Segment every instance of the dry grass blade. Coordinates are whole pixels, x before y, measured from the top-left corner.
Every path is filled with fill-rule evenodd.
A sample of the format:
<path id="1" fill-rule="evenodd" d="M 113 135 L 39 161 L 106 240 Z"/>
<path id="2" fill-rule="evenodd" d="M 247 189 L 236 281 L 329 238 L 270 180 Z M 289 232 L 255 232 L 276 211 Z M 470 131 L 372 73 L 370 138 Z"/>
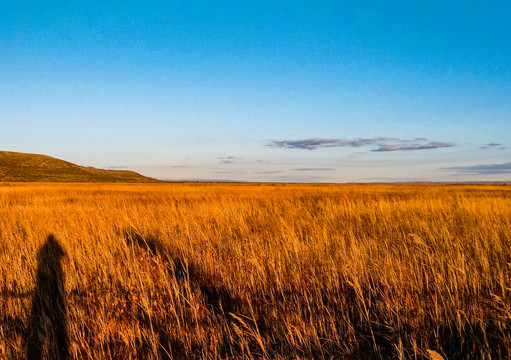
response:
<path id="1" fill-rule="evenodd" d="M 444 358 L 437 352 L 433 350 L 428 349 L 427 351 L 429 356 L 431 360 L 444 360 Z"/>

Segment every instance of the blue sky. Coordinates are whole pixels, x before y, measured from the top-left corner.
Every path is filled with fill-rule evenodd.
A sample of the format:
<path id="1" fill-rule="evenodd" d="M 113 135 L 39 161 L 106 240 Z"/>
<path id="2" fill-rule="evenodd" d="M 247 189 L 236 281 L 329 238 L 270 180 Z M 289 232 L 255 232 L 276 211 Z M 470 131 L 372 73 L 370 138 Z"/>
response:
<path id="1" fill-rule="evenodd" d="M 43 153 L 80 164 L 106 168 L 129 168 L 160 179 L 190 179 L 329 182 L 511 180 L 511 3 L 504 1 L 372 1 L 305 1 L 90 1 L 0 2 L 0 150 Z"/>

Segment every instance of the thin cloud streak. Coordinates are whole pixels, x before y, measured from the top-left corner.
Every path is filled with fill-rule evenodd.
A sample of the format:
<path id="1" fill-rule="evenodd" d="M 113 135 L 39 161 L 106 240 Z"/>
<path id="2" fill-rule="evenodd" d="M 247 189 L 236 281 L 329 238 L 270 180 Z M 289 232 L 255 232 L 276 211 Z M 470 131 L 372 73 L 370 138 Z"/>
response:
<path id="1" fill-rule="evenodd" d="M 235 156 L 226 156 L 224 157 L 218 157 L 219 160 L 230 160 L 237 159 L 237 157 Z"/>
<path id="2" fill-rule="evenodd" d="M 374 147 L 371 151 L 376 152 L 403 151 L 425 150 L 455 146 L 455 143 L 433 141 L 429 141 L 424 138 L 415 138 L 410 140 L 391 137 L 378 137 L 374 138 L 359 138 L 350 140 L 334 138 L 313 138 L 297 140 L 270 140 L 266 146 L 274 148 L 300 149 L 311 150 L 315 150 L 319 148 L 342 147 L 352 147 L 357 148 L 365 146 Z"/>
<path id="3" fill-rule="evenodd" d="M 493 149 L 504 150 L 508 148 L 502 144 L 498 143 L 493 143 L 493 142 L 491 143 L 485 144 L 479 148 L 482 150 L 491 149 Z"/>
<path id="4" fill-rule="evenodd" d="M 293 169 L 293 171 L 325 171 L 336 170 L 333 168 L 295 168 L 297 169 Z"/>
<path id="5" fill-rule="evenodd" d="M 263 171 L 253 172 L 256 174 L 272 174 L 285 173 L 285 171 L 276 170 L 274 171 Z"/>
<path id="6" fill-rule="evenodd" d="M 459 174 L 465 175 L 469 174 L 476 175 L 486 175 L 507 174 L 511 173 L 511 162 L 500 164 L 489 164 L 469 166 L 449 167 L 441 168 L 441 170 L 453 171 Z"/>
<path id="7" fill-rule="evenodd" d="M 222 160 L 218 162 L 220 163 L 218 164 L 230 164 L 234 163 L 235 158 L 236 159 L 240 159 L 238 157 L 234 156 L 231 155 L 231 156 L 218 157 L 219 160 Z"/>
<path id="8" fill-rule="evenodd" d="M 409 143 L 387 144 L 378 144 L 379 148 L 370 151 L 377 152 L 400 151 L 405 151 L 424 150 L 441 148 L 446 147 L 451 147 L 456 146 L 452 143 L 440 142 L 429 142 L 427 143 Z"/>

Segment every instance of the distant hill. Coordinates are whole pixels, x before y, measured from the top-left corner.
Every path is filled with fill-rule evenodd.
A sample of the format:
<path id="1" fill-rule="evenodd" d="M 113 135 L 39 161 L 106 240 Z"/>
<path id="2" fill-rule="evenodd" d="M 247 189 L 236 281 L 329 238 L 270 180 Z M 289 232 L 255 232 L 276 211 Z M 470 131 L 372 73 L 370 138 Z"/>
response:
<path id="1" fill-rule="evenodd" d="M 106 170 L 80 166 L 72 163 L 44 155 L 22 153 L 14 152 L 0 151 L 0 182 L 157 182 L 158 180 L 143 176 L 133 171 L 125 170 Z"/>

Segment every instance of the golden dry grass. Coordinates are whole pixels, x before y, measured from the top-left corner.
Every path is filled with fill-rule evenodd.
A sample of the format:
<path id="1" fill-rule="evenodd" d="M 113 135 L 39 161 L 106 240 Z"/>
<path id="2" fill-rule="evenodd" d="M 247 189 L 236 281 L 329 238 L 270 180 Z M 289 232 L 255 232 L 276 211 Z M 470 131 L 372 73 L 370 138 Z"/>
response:
<path id="1" fill-rule="evenodd" d="M 428 359 L 428 349 L 449 359 L 474 358 L 499 359 L 511 356 L 511 186 L 466 185 L 363 185 L 179 184 L 5 184 L 0 186 L 0 358 L 25 359 L 34 324 L 39 327 L 39 337 L 47 353 L 52 351 L 46 327 L 55 325 L 49 310 L 35 311 L 35 294 L 45 295 L 45 274 L 62 271 L 64 306 L 50 298 L 49 305 L 66 308 L 53 310 L 65 314 L 69 354 L 71 359 L 137 359 L 382 358 Z M 52 233 L 66 254 L 61 263 L 41 252 Z M 59 263 L 51 270 L 50 262 Z"/>

